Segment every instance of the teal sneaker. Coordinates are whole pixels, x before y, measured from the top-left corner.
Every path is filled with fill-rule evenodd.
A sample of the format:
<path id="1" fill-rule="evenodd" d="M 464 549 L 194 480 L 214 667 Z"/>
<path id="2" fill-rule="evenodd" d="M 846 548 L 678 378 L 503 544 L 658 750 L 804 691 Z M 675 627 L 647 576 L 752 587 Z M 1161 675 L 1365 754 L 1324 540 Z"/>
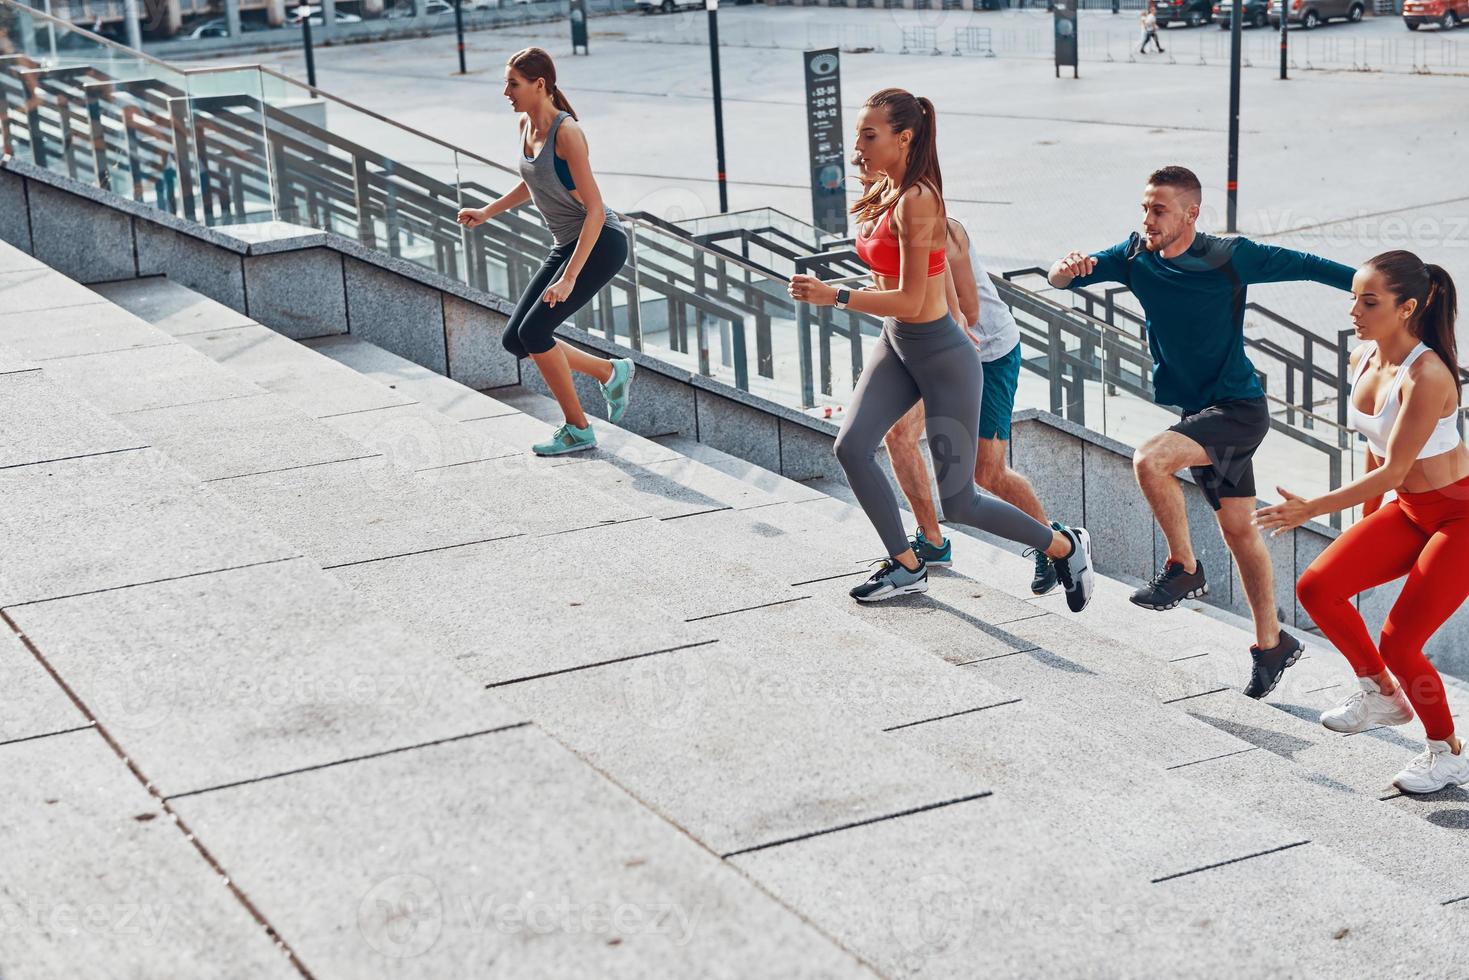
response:
<path id="1" fill-rule="evenodd" d="M 534 453 L 539 456 L 555 456 L 589 449 L 596 447 L 596 437 L 590 424 L 585 428 L 578 428 L 566 423 L 556 429 L 550 440 L 537 444 L 532 447 Z"/>
<path id="2" fill-rule="evenodd" d="M 606 403 L 609 421 L 615 424 L 623 417 L 628 405 L 630 386 L 635 370 L 635 365 L 631 359 L 612 359 L 613 375 L 609 382 L 601 386 Z"/>
<path id="3" fill-rule="evenodd" d="M 920 527 L 909 539 L 909 543 L 916 556 L 927 565 L 946 568 L 952 566 L 952 540 L 946 540 L 940 548 L 927 540 Z"/>
<path id="4" fill-rule="evenodd" d="M 1037 596 L 1043 596 L 1053 590 L 1057 583 L 1057 578 L 1054 565 L 1049 557 L 1042 551 L 1035 549 L 1028 549 L 1024 552 L 1024 556 L 1034 558 L 1035 570 L 1031 586 L 1032 593 Z"/>

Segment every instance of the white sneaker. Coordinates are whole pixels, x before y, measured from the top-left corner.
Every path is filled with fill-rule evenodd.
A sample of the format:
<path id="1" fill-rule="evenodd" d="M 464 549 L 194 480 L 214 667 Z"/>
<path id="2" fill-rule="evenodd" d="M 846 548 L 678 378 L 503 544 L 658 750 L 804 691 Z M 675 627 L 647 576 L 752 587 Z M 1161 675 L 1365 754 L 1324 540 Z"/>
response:
<path id="1" fill-rule="evenodd" d="M 1390 695 L 1382 695 L 1377 684 L 1371 677 L 1360 677 L 1359 682 L 1360 690 L 1354 693 L 1338 706 L 1323 713 L 1320 718 L 1321 724 L 1328 729 L 1340 733 L 1359 733 L 1380 725 L 1403 725 L 1412 720 L 1415 715 L 1400 686 Z"/>
<path id="2" fill-rule="evenodd" d="M 1413 759 L 1411 763 L 1394 778 L 1393 784 L 1405 793 L 1432 793 L 1452 785 L 1457 786 L 1469 782 L 1469 755 L 1455 755 L 1448 742 L 1429 740 L 1425 751 Z"/>

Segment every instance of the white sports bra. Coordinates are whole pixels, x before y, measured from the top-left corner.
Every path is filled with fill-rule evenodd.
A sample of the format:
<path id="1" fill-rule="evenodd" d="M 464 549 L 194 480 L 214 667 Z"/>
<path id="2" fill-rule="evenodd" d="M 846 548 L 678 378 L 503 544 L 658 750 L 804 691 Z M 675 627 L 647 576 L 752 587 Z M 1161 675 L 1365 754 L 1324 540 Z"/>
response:
<path id="1" fill-rule="evenodd" d="M 1348 412 L 1348 427 L 1364 435 L 1375 456 L 1380 460 L 1387 458 L 1386 444 L 1395 424 L 1400 406 L 1399 389 L 1412 364 L 1429 349 L 1425 344 L 1419 343 L 1400 366 L 1392 382 L 1382 411 L 1374 416 L 1357 409 L 1355 394 L 1358 383 L 1377 347 L 1376 342 L 1368 342 L 1360 347 L 1361 353 L 1352 381 Z M 1426 459 L 1451 451 L 1459 445 L 1460 438 L 1456 428 L 1456 413 L 1440 419 L 1416 459 Z"/>

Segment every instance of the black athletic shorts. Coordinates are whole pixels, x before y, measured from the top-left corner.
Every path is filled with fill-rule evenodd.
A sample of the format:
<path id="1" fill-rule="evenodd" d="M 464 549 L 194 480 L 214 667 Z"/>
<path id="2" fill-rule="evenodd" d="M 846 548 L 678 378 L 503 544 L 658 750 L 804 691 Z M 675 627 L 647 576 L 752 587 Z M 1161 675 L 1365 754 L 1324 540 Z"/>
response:
<path id="1" fill-rule="evenodd" d="M 1253 467 L 1253 455 L 1270 430 L 1270 417 L 1266 399 L 1260 398 L 1225 401 L 1184 416 L 1169 429 L 1191 439 L 1205 448 L 1211 465 L 1191 468 L 1191 473 L 1216 512 L 1221 508 L 1221 498 L 1256 497 L 1256 488 Z"/>

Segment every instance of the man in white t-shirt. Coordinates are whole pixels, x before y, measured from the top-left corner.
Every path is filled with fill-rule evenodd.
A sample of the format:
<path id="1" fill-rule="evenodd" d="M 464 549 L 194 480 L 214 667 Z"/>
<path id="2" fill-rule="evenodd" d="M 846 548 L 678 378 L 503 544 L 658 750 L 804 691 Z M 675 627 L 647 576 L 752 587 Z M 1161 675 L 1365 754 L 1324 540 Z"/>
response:
<path id="1" fill-rule="evenodd" d="M 1008 502 L 1042 523 L 1050 524 L 1031 483 L 1008 466 L 1008 444 L 1021 363 L 1020 333 L 1016 322 L 977 258 L 963 222 L 949 217 L 946 252 L 950 312 L 967 331 L 983 362 L 983 385 L 975 482 L 983 489 Z M 932 496 L 932 483 L 918 443 L 926 430 L 923 404 L 921 400 L 888 433 L 885 440 L 893 470 L 919 525 L 909 544 L 917 555 L 936 567 L 952 566 L 952 543 L 944 538 Z M 1056 573 L 1047 555 L 1036 551 L 1032 593 L 1043 596 L 1056 586 Z M 852 160 L 865 184 L 879 176 L 867 170 L 863 159 L 855 153 Z"/>

